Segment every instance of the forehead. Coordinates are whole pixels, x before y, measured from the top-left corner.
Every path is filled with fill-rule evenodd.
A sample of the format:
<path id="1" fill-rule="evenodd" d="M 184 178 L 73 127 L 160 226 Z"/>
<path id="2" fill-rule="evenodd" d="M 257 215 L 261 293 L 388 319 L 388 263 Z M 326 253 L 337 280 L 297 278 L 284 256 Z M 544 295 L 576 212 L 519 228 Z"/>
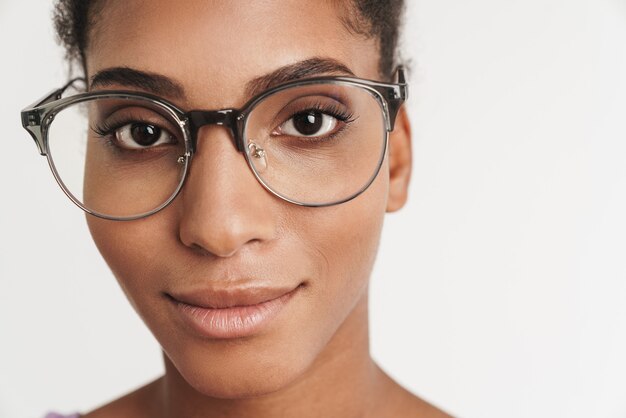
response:
<path id="1" fill-rule="evenodd" d="M 123 66 L 164 75 L 180 82 L 191 92 L 190 100 L 206 100 L 211 96 L 215 107 L 233 106 L 245 100 L 241 86 L 254 78 L 283 66 L 314 57 L 327 57 L 343 63 L 359 77 L 377 78 L 378 51 L 375 40 L 351 33 L 342 22 L 351 9 L 336 0 L 305 2 L 298 0 L 213 1 L 201 0 L 172 1 L 168 0 L 106 0 L 94 18 L 95 24 L 87 50 L 87 70 L 89 75 L 106 68 Z"/>

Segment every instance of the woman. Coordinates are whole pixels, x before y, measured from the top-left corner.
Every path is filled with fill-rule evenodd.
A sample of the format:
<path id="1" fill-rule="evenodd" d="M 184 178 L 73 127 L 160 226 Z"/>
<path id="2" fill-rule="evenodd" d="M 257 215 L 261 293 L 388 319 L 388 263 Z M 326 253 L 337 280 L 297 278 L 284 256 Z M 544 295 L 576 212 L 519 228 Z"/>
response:
<path id="1" fill-rule="evenodd" d="M 53 173 L 68 196 L 87 213 L 88 226 L 99 249 L 131 303 L 162 346 L 166 375 L 134 392 L 89 413 L 83 417 L 276 417 L 430 417 L 449 416 L 400 387 L 371 360 L 368 342 L 368 282 L 379 240 L 384 214 L 401 208 L 406 200 L 411 167 L 409 122 L 402 104 L 408 94 L 402 70 L 394 71 L 397 30 L 402 4 L 398 1 L 326 1 L 304 9 L 301 2 L 273 0 L 234 5 L 230 2 L 187 1 L 189 2 L 60 1 L 57 6 L 57 27 L 71 57 L 82 63 L 88 93 L 70 96 L 76 81 L 24 110 L 21 121 L 50 161 Z M 88 117 L 87 125 L 79 125 L 81 116 Z"/>

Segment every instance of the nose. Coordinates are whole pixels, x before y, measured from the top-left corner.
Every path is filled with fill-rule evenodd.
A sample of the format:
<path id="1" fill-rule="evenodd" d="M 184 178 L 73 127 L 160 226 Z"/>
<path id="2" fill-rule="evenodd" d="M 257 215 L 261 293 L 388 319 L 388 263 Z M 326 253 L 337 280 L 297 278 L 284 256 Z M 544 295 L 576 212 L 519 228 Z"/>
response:
<path id="1" fill-rule="evenodd" d="M 231 257 L 247 245 L 269 241 L 275 237 L 276 229 L 276 216 L 272 208 L 278 203 L 259 183 L 247 165 L 243 156 L 234 147 L 228 130 L 218 126 L 205 126 L 198 131 L 197 146 L 180 199 L 181 215 L 179 225 L 179 236 L 182 243 L 190 248 L 199 249 L 219 257 Z"/>

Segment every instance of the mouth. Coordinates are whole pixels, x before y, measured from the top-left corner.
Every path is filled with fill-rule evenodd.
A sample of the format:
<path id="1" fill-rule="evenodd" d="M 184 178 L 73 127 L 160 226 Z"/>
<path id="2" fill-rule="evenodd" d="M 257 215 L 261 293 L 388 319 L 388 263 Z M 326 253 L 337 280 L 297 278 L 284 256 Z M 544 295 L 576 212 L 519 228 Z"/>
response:
<path id="1" fill-rule="evenodd" d="M 213 289 L 197 290 L 189 292 L 172 294 L 168 293 L 164 294 L 170 301 L 179 318 L 194 332 L 204 337 L 215 339 L 230 339 L 246 337 L 259 333 L 271 323 L 279 314 L 292 298 L 305 284 L 287 288 L 282 287 L 274 288 L 247 288 L 220 290 Z"/>

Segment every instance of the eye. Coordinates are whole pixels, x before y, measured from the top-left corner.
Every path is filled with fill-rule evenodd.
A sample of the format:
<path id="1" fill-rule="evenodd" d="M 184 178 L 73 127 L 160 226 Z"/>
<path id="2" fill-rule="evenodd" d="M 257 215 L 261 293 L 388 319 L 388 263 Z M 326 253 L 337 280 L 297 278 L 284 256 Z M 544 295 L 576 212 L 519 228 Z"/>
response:
<path id="1" fill-rule="evenodd" d="M 131 123 L 120 127 L 115 132 L 115 139 L 118 145 L 124 148 L 131 149 L 139 149 L 153 147 L 159 145 L 176 143 L 176 139 L 167 131 L 155 125 L 146 123 Z"/>
<path id="2" fill-rule="evenodd" d="M 338 122 L 337 118 L 318 110 L 310 110 L 297 113 L 279 127 L 280 133 L 291 136 L 314 137 L 324 136 L 333 132 L 337 126 Z"/>

